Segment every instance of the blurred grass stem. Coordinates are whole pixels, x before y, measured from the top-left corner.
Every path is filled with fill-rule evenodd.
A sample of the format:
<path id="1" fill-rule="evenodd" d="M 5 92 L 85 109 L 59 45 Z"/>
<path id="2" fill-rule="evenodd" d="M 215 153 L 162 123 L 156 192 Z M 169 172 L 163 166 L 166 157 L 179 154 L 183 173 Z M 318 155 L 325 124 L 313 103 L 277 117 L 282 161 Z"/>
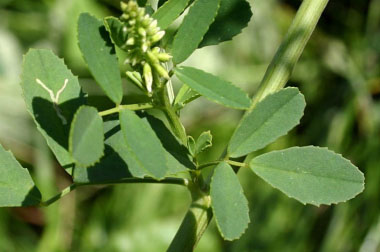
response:
<path id="1" fill-rule="evenodd" d="M 288 81 L 295 66 L 302 53 L 316 26 L 320 17 L 328 2 L 328 0 L 303 0 L 303 1 L 284 39 L 267 69 L 256 94 L 254 95 L 252 104 L 249 111 L 253 109 L 257 103 L 263 99 L 269 94 L 279 90 L 285 86 Z"/>

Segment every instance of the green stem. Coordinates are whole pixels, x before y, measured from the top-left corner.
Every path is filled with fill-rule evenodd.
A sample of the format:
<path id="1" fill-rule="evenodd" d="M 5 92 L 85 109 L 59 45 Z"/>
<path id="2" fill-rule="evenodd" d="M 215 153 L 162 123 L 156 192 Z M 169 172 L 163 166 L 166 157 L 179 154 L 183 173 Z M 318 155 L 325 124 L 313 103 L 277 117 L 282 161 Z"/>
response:
<path id="1" fill-rule="evenodd" d="M 199 185 L 195 184 L 195 185 L 189 187 L 191 191 L 192 195 L 192 203 L 182 223 L 167 251 L 170 252 L 175 252 L 179 251 L 184 252 L 189 252 L 193 251 L 206 229 L 208 225 L 212 218 L 211 199 L 209 195 L 199 190 Z"/>
<path id="2" fill-rule="evenodd" d="M 233 166 L 240 167 L 245 167 L 249 166 L 247 164 L 243 162 L 239 162 L 230 160 L 226 160 L 224 161 Z"/>
<path id="3" fill-rule="evenodd" d="M 163 110 L 175 135 L 180 139 L 183 145 L 187 146 L 187 136 L 184 128 L 178 116 L 175 111 L 175 110 L 169 100 L 166 88 L 161 88 L 159 91 L 159 97 L 162 107 L 163 105 Z"/>
<path id="4" fill-rule="evenodd" d="M 224 161 L 233 166 L 241 167 L 245 167 L 248 165 L 245 163 L 229 160 L 215 160 L 217 161 L 213 161 L 201 164 L 197 167 L 197 170 L 200 170 L 207 167 L 219 164 L 219 163 Z"/>
<path id="5" fill-rule="evenodd" d="M 46 201 L 40 203 L 40 206 L 45 207 L 46 207 L 60 199 L 71 192 L 77 188 L 77 186 L 76 184 L 72 184 L 64 189 L 59 193 Z"/>
<path id="6" fill-rule="evenodd" d="M 200 170 L 204 168 L 208 168 L 207 167 L 219 164 L 222 160 L 215 160 L 217 161 L 213 161 L 205 163 L 198 165 L 197 170 Z"/>
<path id="7" fill-rule="evenodd" d="M 77 183 L 78 186 L 95 185 L 113 185 L 118 184 L 139 183 L 145 183 L 164 184 L 172 184 L 186 186 L 190 185 L 188 179 L 180 178 L 167 178 L 160 180 L 155 179 L 151 178 L 141 178 L 143 179 L 135 178 L 124 178 L 126 179 L 122 179 L 115 181 L 106 181 L 99 183 L 87 182 L 89 183 Z"/>
<path id="8" fill-rule="evenodd" d="M 120 110 L 125 109 L 133 110 L 134 111 L 139 110 L 155 108 L 154 107 L 151 103 L 142 103 L 140 104 L 136 104 L 122 105 L 118 105 L 117 107 L 103 111 L 99 112 L 100 117 L 101 116 L 104 116 L 120 112 Z"/>
<path id="9" fill-rule="evenodd" d="M 269 66 L 261 83 L 258 91 L 253 100 L 250 110 L 252 110 L 259 101 L 269 94 L 284 87 L 290 77 L 291 73 L 314 29 L 324 9 L 329 0 L 303 0 L 299 10 L 298 10 L 293 22 L 288 31 L 286 36 L 272 61 Z M 193 200 L 197 207 L 193 209 L 194 203 L 189 210 L 168 250 L 169 251 L 192 251 L 203 234 L 212 218 L 212 213 L 210 209 L 210 202 L 203 198 Z M 230 161 L 230 164 L 235 165 L 242 166 L 242 163 Z"/>
<path id="10" fill-rule="evenodd" d="M 288 81 L 295 66 L 316 26 L 320 17 L 328 2 L 328 0 L 303 0 L 303 1 L 284 39 L 271 62 L 260 84 L 259 89 L 254 98 L 250 110 L 261 100 L 269 94 L 283 88 Z"/>
<path id="11" fill-rule="evenodd" d="M 182 178 L 166 178 L 161 180 L 157 180 L 152 178 L 145 178 L 141 179 L 137 178 L 127 178 L 116 181 L 107 181 L 99 183 L 99 182 L 78 183 L 74 183 L 71 185 L 62 190 L 61 192 L 49 199 L 40 203 L 41 208 L 42 207 L 46 207 L 50 205 L 59 200 L 74 190 L 78 187 L 82 186 L 99 185 L 125 184 L 134 183 L 145 183 L 166 184 L 170 184 L 186 186 L 186 188 L 189 184 L 189 180 Z"/>

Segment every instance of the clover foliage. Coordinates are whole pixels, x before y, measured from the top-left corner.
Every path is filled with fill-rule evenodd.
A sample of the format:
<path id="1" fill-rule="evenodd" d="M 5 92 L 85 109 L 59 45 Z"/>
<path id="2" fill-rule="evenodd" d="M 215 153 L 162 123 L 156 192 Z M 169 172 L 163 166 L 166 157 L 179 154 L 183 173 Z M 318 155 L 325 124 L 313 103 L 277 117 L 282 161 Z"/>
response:
<path id="1" fill-rule="evenodd" d="M 175 0 L 159 1 L 158 8 L 151 16 L 147 10 L 153 10 L 145 1 L 121 2 L 121 16 L 98 18 L 87 13 L 81 14 L 78 21 L 78 44 L 84 59 L 95 81 L 115 107 L 102 111 L 97 107 L 89 106 L 78 80 L 60 59 L 49 50 L 31 49 L 24 58 L 21 86 L 23 90 L 26 105 L 37 127 L 60 164 L 73 178 L 75 187 L 91 184 L 130 183 L 138 182 L 178 184 L 186 186 L 192 194 L 194 202 L 188 212 L 197 216 L 198 223 L 190 222 L 188 214 L 169 249 L 176 251 L 192 251 L 213 214 L 222 237 L 227 240 L 239 239 L 250 223 L 248 204 L 236 173 L 241 169 L 250 169 L 262 179 L 288 196 L 306 204 L 320 205 L 344 202 L 356 196 L 364 187 L 364 176 L 350 161 L 327 149 L 313 146 L 291 148 L 262 154 L 265 147 L 287 133 L 299 123 L 306 105 L 304 97 L 296 87 L 273 90 L 270 94 L 252 102 L 247 93 L 232 83 L 197 68 L 181 65 L 197 48 L 217 44 L 231 39 L 246 27 L 252 15 L 249 4 L 246 0 Z M 212 135 L 208 130 L 195 139 L 187 135 L 179 117 L 181 109 L 200 96 L 227 108 L 242 110 L 246 112 L 237 126 L 221 159 L 203 163 L 198 163 L 198 155 L 212 146 Z M 41 202 L 41 195 L 27 170 L 21 166 L 11 153 L 0 146 L 0 206 L 6 207 L 23 206 L 44 206 L 53 201 Z M 131 104 L 123 100 L 123 79 L 133 83 L 145 98 L 145 103 Z M 183 85 L 175 97 L 170 82 L 174 75 Z M 212 167 L 211 180 L 204 179 L 202 174 L 205 167 Z M 165 45 L 161 42 L 169 28 L 175 31 L 175 35 L 167 37 Z M 119 58 L 128 66 L 126 72 L 122 72 L 119 67 Z M 193 228 L 198 239 L 186 239 Z M 246 157 L 255 152 L 253 160 Z M 193 208 L 199 203 L 201 208 Z"/>

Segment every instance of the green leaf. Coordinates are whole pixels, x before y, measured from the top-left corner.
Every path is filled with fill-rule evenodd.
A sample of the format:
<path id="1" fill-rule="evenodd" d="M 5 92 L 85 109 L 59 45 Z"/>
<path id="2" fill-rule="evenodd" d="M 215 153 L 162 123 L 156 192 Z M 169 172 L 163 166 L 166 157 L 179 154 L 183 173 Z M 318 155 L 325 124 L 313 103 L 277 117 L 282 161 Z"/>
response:
<path id="1" fill-rule="evenodd" d="M 41 201 L 41 194 L 35 185 L 27 169 L 23 168 L 19 163 L 14 157 L 11 152 L 5 150 L 0 143 L 0 207 L 8 207 L 31 206 L 38 205 Z"/>
<path id="2" fill-rule="evenodd" d="M 127 164 L 131 167 L 138 167 L 148 175 L 152 176 L 153 178 L 160 179 L 164 178 L 168 169 L 167 161 L 165 157 L 165 150 L 160 141 L 153 130 L 147 125 L 132 111 L 126 110 L 122 110 L 120 113 L 120 120 L 121 128 L 123 132 L 125 141 L 129 151 L 128 160 Z M 146 174 L 139 174 L 139 178 Z"/>
<path id="3" fill-rule="evenodd" d="M 191 161 L 192 159 L 188 149 L 183 145 L 180 142 L 171 132 L 165 125 L 162 121 L 148 114 L 143 114 L 142 119 L 148 126 L 152 128 L 156 135 L 159 139 L 166 152 L 166 157 L 168 164 L 169 169 L 167 175 L 173 175 L 185 171 L 189 169 L 195 169 L 195 164 Z"/>
<path id="4" fill-rule="evenodd" d="M 205 131 L 207 132 L 203 132 L 198 138 L 196 142 L 195 151 L 195 156 L 199 155 L 199 154 L 212 146 L 212 136 L 210 132 L 211 131 Z"/>
<path id="5" fill-rule="evenodd" d="M 259 176 L 271 185 L 291 197 L 296 199 L 304 204 L 312 204 L 318 206 L 321 204 L 329 205 L 333 203 L 345 202 L 363 191 L 364 187 L 364 175 L 350 161 L 331 151 L 326 148 L 322 148 L 311 146 L 305 147 L 295 147 L 279 151 L 274 151 L 257 157 L 250 161 L 250 168 Z"/>
<path id="6" fill-rule="evenodd" d="M 188 58 L 198 46 L 202 40 L 203 37 L 206 33 L 211 23 L 213 22 L 218 10 L 220 0 L 196 0 L 190 8 L 188 13 L 185 17 L 175 37 L 174 37 L 172 49 L 173 61 L 175 64 L 179 64 Z"/>
<path id="7" fill-rule="evenodd" d="M 304 98 L 297 88 L 285 88 L 273 94 L 269 95 L 256 106 L 251 112 L 244 116 L 241 122 L 235 131 L 229 143 L 228 150 L 229 156 L 234 157 L 239 157 L 260 149 L 274 141 L 281 136 L 286 134 L 290 130 L 299 123 L 306 105 Z"/>
<path id="8" fill-rule="evenodd" d="M 68 150 L 68 142 L 70 126 L 71 121 L 75 112 L 85 101 L 78 80 L 65 65 L 63 61 L 56 56 L 49 50 L 38 50 L 32 49 L 24 56 L 22 80 L 21 84 L 27 109 L 32 116 L 39 130 L 47 141 L 49 146 L 62 166 L 67 167 L 74 162 Z"/>
<path id="9" fill-rule="evenodd" d="M 117 56 L 116 57 L 115 49 L 109 37 L 109 35 L 102 21 L 94 17 L 87 13 L 82 13 L 79 18 L 78 23 L 78 36 L 79 46 L 85 60 L 88 65 L 89 69 L 96 81 L 101 87 L 108 97 L 116 104 L 120 104 L 123 96 L 122 84 Z"/>
<path id="10" fill-rule="evenodd" d="M 105 139 L 104 146 L 105 144 L 104 156 L 100 160 L 100 162 L 88 168 L 77 165 L 74 170 L 74 175 L 73 175 L 75 183 L 99 183 L 111 181 L 119 181 L 119 180 L 132 177 L 132 175 L 129 171 L 126 161 L 125 157 L 122 155 L 127 155 L 125 151 L 125 144 L 124 137 L 120 128 L 119 120 L 111 120 L 103 123 Z"/>
<path id="11" fill-rule="evenodd" d="M 127 165 L 130 158 L 130 151 L 128 146 L 124 140 L 124 137 L 120 127 L 119 120 L 112 120 L 104 122 L 105 148 L 105 154 L 99 163 L 87 168 L 77 166 L 74 171 L 74 182 L 79 183 L 89 183 L 116 182 L 122 179 L 133 177 L 141 177 L 149 174 L 141 166 L 137 166 L 130 162 L 131 165 Z M 176 176 L 190 169 L 194 169 L 194 164 L 190 161 L 187 150 L 184 146 L 182 146 L 165 126 L 162 121 L 148 115 L 143 115 L 146 116 L 141 119 L 147 126 L 152 128 L 157 136 L 160 136 L 160 140 L 165 149 L 165 155 L 168 165 L 168 170 L 166 176 Z"/>
<path id="12" fill-rule="evenodd" d="M 181 109 L 187 104 L 200 97 L 201 95 L 197 92 L 192 89 L 188 86 L 184 84 L 179 90 L 174 102 L 174 106 L 176 110 L 180 110 Z"/>
<path id="13" fill-rule="evenodd" d="M 99 161 L 99 159 L 103 156 L 104 152 L 104 146 L 103 123 L 102 119 L 98 112 L 96 108 L 88 106 L 81 106 L 76 113 L 72 122 L 70 133 L 69 144 L 69 149 L 75 161 L 83 166 L 87 167 L 92 165 Z"/>
<path id="14" fill-rule="evenodd" d="M 246 0 L 221 0 L 220 7 L 217 14 L 215 20 L 210 27 L 199 46 L 202 47 L 212 45 L 216 45 L 222 42 L 230 40 L 235 36 L 241 33 L 242 29 L 246 27 L 252 16 L 252 13 L 250 5 Z"/>
<path id="15" fill-rule="evenodd" d="M 167 29 L 170 24 L 183 12 L 187 5 L 189 1 L 190 0 L 169 0 L 164 4 L 154 13 L 152 17 L 157 20 L 158 24 L 158 28 L 159 27 L 163 30 Z"/>
<path id="16" fill-rule="evenodd" d="M 215 169 L 210 186 L 211 203 L 217 226 L 221 234 L 225 240 L 234 240 L 239 238 L 246 230 L 250 221 L 248 203 L 244 195 L 243 190 L 237 177 L 231 166 L 225 162 L 221 162 Z"/>
<path id="17" fill-rule="evenodd" d="M 239 109 L 248 109 L 250 106 L 250 100 L 247 94 L 243 91 L 237 87 L 232 84 L 213 75 L 198 69 L 190 67 L 179 67 L 174 70 L 177 78 L 193 89 L 210 100 L 218 103 L 228 107 Z"/>
<path id="18" fill-rule="evenodd" d="M 188 138 L 187 144 L 188 146 L 189 151 L 192 156 L 195 156 L 196 147 L 196 143 L 193 137 L 191 136 L 186 137 Z"/>
<path id="19" fill-rule="evenodd" d="M 104 18 L 104 24 L 106 28 L 109 33 L 112 40 L 116 46 L 123 49 L 124 45 L 127 40 L 127 32 L 123 29 L 125 29 L 125 27 L 119 19 L 114 17 L 108 17 Z"/>

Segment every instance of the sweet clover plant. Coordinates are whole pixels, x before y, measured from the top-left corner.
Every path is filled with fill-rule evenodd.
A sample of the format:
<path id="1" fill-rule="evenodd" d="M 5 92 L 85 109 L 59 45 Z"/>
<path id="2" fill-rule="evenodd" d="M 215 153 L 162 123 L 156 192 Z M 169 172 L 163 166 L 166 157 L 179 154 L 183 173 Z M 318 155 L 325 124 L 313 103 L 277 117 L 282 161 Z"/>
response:
<path id="1" fill-rule="evenodd" d="M 351 162 L 326 148 L 312 146 L 296 147 L 266 153 L 249 158 L 248 154 L 262 149 L 294 128 L 300 121 L 306 105 L 304 97 L 296 87 L 284 87 L 313 30 L 328 0 L 304 0 L 284 40 L 268 68 L 259 88 L 251 100 L 247 93 L 231 83 L 200 69 L 182 64 L 197 48 L 217 44 L 231 39 L 247 26 L 252 14 L 249 3 L 245 0 L 159 0 L 157 10 L 143 0 L 131 1 L 121 3 L 121 16 L 100 19 L 88 13 L 81 13 L 78 22 L 78 43 L 84 59 L 96 82 L 114 104 L 113 108 L 102 111 L 88 104 L 77 77 L 72 74 L 63 61 L 48 50 L 32 49 L 24 56 L 21 86 L 27 108 L 37 127 L 63 169 L 72 176 L 73 184 L 54 197 L 44 201 L 27 170 L 21 166 L 11 153 L 0 146 L 0 207 L 48 206 L 78 187 L 97 184 L 142 183 L 178 184 L 187 187 L 192 197 L 192 202 L 184 219 L 168 250 L 173 251 L 193 251 L 213 216 L 222 237 L 227 240 L 239 239 L 250 223 L 248 203 L 236 174 L 240 169 L 249 169 L 272 186 L 303 204 L 328 205 L 348 201 L 364 189 L 364 176 Z M 212 146 L 212 134 L 208 131 L 204 132 L 196 139 L 188 135 L 180 120 L 181 110 L 189 103 L 202 96 L 225 107 L 246 111 L 229 141 L 225 152 L 220 159 L 200 164 L 198 160 L 198 155 Z M 127 99 L 123 99 L 123 80 L 135 85 L 145 97 L 145 103 L 130 104 Z M 180 90 L 174 95 L 171 80 L 175 75 L 182 84 Z M 119 57 L 127 66 L 127 72 L 120 71 Z M 207 166 L 213 171 L 209 177 L 202 173 Z"/>

